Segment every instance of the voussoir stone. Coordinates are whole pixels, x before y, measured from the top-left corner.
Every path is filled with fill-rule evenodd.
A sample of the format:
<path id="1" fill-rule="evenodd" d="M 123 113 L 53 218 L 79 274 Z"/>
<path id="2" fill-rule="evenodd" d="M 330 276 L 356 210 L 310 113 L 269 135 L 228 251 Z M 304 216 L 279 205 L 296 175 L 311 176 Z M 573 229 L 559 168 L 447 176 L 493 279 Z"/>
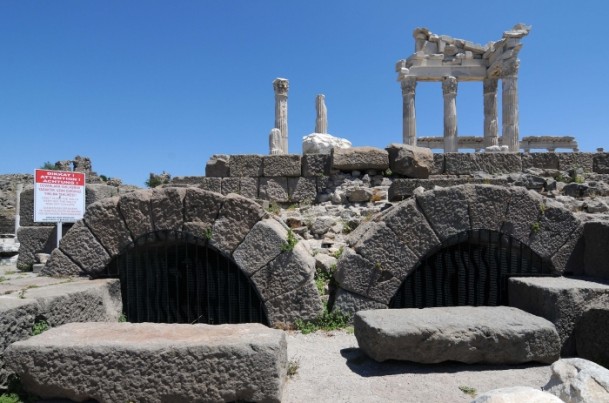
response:
<path id="1" fill-rule="evenodd" d="M 584 403 L 609 402 L 609 370 L 599 365 L 587 360 L 580 358 L 569 358 L 559 360 L 552 365 L 552 374 L 548 383 L 543 388 L 550 393 L 554 394 L 566 403 Z"/>
<path id="2" fill-rule="evenodd" d="M 461 186 L 445 188 L 425 192 L 416 196 L 416 200 L 428 221 L 442 242 L 451 236 L 471 229 L 470 224 L 469 205 L 465 189 Z"/>
<path id="3" fill-rule="evenodd" d="M 355 171 L 353 170 L 364 171 L 370 169 L 383 171 L 389 168 L 389 160 L 387 151 L 372 147 L 353 147 L 351 148 L 334 148 L 332 151 L 332 168 L 335 169 L 345 171 Z"/>
<path id="4" fill-rule="evenodd" d="M 502 225 L 505 220 L 508 204 L 511 194 L 509 190 L 503 187 L 488 185 L 466 185 L 465 187 L 469 202 L 470 208 L 469 210 L 472 229 L 486 229 L 496 231 L 500 231 Z"/>
<path id="5" fill-rule="evenodd" d="M 500 232 L 509 235 L 528 245 L 530 242 L 530 238 L 534 224 L 539 222 L 541 213 L 541 209 L 544 204 L 544 198 L 535 192 L 520 188 L 516 188 L 511 191 L 512 195 L 509 201 L 504 223 Z"/>
<path id="6" fill-rule="evenodd" d="M 260 205 L 249 199 L 235 194 L 231 194 L 226 196 L 218 217 L 215 222 L 212 230 L 211 245 L 226 253 L 232 253 L 250 231 L 253 226 L 265 216 L 266 214 Z"/>
<path id="7" fill-rule="evenodd" d="M 360 311 L 355 315 L 354 322 L 355 335 L 362 350 L 369 356 L 379 362 L 391 359 L 412 361 L 422 363 L 437 363 L 447 361 L 455 361 L 467 363 L 513 364 L 535 361 L 549 364 L 559 358 L 560 340 L 552 322 L 510 307 L 481 307 L 459 306 L 416 309 L 399 309 Z"/>
<path id="8" fill-rule="evenodd" d="M 73 226 L 60 241 L 59 247 L 63 253 L 82 268 L 83 272 L 91 276 L 95 276 L 101 274 L 111 259 L 104 247 L 100 244 L 91 232 L 82 221 L 78 221 Z"/>
<path id="9" fill-rule="evenodd" d="M 387 309 L 389 305 L 378 302 L 362 295 L 346 290 L 339 286 L 336 292 L 335 299 L 333 307 L 333 311 L 337 311 L 349 316 L 352 318 L 355 313 L 362 310 L 379 309 Z"/>
<path id="10" fill-rule="evenodd" d="M 184 231 L 188 232 L 197 237 L 205 239 L 209 237 L 212 231 L 213 224 L 218 216 L 224 200 L 224 197 L 216 193 L 194 188 L 187 188 L 184 199 Z"/>
<path id="11" fill-rule="evenodd" d="M 434 169 L 434 158 L 431 149 L 403 144 L 392 143 L 387 148 L 389 159 L 389 166 L 392 172 L 411 178 L 416 178 L 427 179 Z"/>
<path id="12" fill-rule="evenodd" d="M 83 274 L 81 267 L 76 264 L 70 259 L 58 248 L 57 248 L 52 251 L 50 258 L 45 265 L 45 267 L 41 270 L 41 274 L 51 276 L 74 276 L 78 275 Z"/>
<path id="13" fill-rule="evenodd" d="M 153 189 L 150 201 L 152 218 L 153 225 L 156 231 L 169 230 L 181 230 L 184 220 L 184 213 L 183 215 L 184 206 L 183 202 L 186 194 L 186 188 L 164 188 L 159 190 Z"/>
<path id="14" fill-rule="evenodd" d="M 108 198 L 92 204 L 88 206 L 84 218 L 87 225 L 91 231 L 106 249 L 111 256 L 118 255 L 122 249 L 131 243 L 132 241 L 129 231 L 125 223 L 122 219 L 117 207 L 119 200 L 118 196 L 112 198 Z"/>
<path id="15" fill-rule="evenodd" d="M 146 401 L 151 402 L 184 402 L 205 400 L 217 402 L 234 401 L 251 401 L 280 402 L 287 372 L 287 344 L 284 332 L 256 324 L 229 325 L 126 323 L 73 323 L 46 331 L 40 335 L 13 344 L 6 352 L 11 369 L 20 375 L 26 391 L 44 398 L 64 398 L 80 401 L 92 399 L 102 402 Z"/>
<path id="16" fill-rule="evenodd" d="M 236 249 L 233 254 L 233 258 L 243 271 L 250 276 L 259 270 L 282 253 L 282 247 L 287 241 L 287 231 L 283 224 L 274 219 L 270 218 L 257 222 L 246 236 L 242 243 Z"/>
<path id="17" fill-rule="evenodd" d="M 153 191 L 147 190 L 139 190 L 121 196 L 119 202 L 119 209 L 124 219 L 127 226 L 135 240 L 141 236 L 154 231 L 151 219 L 150 199 Z"/>
<path id="18" fill-rule="evenodd" d="M 580 224 L 579 219 L 574 216 L 570 211 L 566 209 L 559 203 L 549 199 L 545 201 L 542 209 L 542 213 L 539 219 L 539 230 L 532 233 L 530 247 L 542 257 L 550 257 L 560 249 L 568 240 Z"/>
<path id="19" fill-rule="evenodd" d="M 311 281 L 305 282 L 303 286 L 287 293 L 278 295 L 264 302 L 266 309 L 269 321 L 272 325 L 280 323 L 288 324 L 292 324 L 299 319 L 304 321 L 316 319 L 322 313 L 323 307 L 319 293 L 311 276 Z"/>

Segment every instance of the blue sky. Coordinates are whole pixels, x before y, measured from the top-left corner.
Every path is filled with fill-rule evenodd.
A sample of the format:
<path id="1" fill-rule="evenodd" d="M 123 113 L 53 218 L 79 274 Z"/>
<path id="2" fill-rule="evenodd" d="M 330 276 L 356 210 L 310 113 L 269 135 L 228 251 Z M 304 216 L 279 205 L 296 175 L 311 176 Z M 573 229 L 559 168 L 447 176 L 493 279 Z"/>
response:
<path id="1" fill-rule="evenodd" d="M 90 156 L 96 172 L 141 186 L 151 172 L 167 171 L 174 176 L 203 175 L 206 161 L 213 154 L 268 153 L 268 134 L 274 123 L 273 78 L 289 78 L 289 150 L 300 154 L 302 137 L 314 131 L 316 93 L 326 94 L 330 134 L 350 139 L 355 146 L 367 145 L 379 147 L 402 140 L 402 94 L 394 70 L 395 61 L 409 56 L 414 50 L 413 28 L 426 25 L 432 32 L 483 43 L 501 38 L 502 33 L 520 21 L 534 26 L 520 54 L 520 135 L 575 135 L 582 151 L 594 151 L 598 146 L 609 150 L 609 88 L 608 69 L 609 1 L 431 1 L 256 1 L 252 0 L 150 1 L 56 1 L 0 0 L 0 173 L 29 173 L 47 161 L 70 159 L 77 155 Z M 421 83 L 417 88 L 417 130 L 419 135 L 442 135 L 442 95 L 440 83 Z M 482 135 L 482 83 L 461 83 L 457 100 L 459 134 Z"/>

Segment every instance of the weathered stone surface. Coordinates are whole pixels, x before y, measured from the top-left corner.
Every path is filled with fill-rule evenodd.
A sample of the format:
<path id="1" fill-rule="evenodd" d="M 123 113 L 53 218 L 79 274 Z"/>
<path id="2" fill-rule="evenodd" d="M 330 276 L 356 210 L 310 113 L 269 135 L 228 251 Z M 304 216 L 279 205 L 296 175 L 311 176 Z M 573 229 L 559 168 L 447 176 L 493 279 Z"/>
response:
<path id="1" fill-rule="evenodd" d="M 557 153 L 558 158 L 559 162 L 559 169 L 562 171 L 567 171 L 573 169 L 581 168 L 585 172 L 593 172 L 593 159 L 594 153 L 574 152 L 571 153 Z"/>
<path id="2" fill-rule="evenodd" d="M 357 242 L 353 247 L 354 250 L 373 264 L 375 269 L 383 273 L 380 277 L 384 282 L 394 276 L 399 282 L 406 277 L 414 267 L 418 261 L 417 257 L 406 245 L 401 243 L 394 232 L 384 222 L 374 222 L 371 227 Z"/>
<path id="3" fill-rule="evenodd" d="M 193 188 L 187 188 L 184 198 L 184 230 L 200 238 L 207 238 L 212 227 L 221 209 L 224 198 L 216 193 Z"/>
<path id="4" fill-rule="evenodd" d="M 265 302 L 268 318 L 271 324 L 283 323 L 288 324 L 292 324 L 298 319 L 305 320 L 312 320 L 318 317 L 322 313 L 323 307 L 319 293 L 311 278 L 311 281 L 306 282 L 302 287 L 284 294 L 279 295 Z"/>
<path id="5" fill-rule="evenodd" d="M 184 207 L 183 203 L 186 192 L 186 188 L 165 188 L 158 190 L 154 189 L 150 198 L 152 222 L 156 231 L 169 230 L 179 230 L 182 226 L 184 222 L 184 217 L 183 213 Z"/>
<path id="6" fill-rule="evenodd" d="M 279 295 L 288 293 L 304 286 L 315 286 L 313 278 L 315 273 L 315 260 L 304 247 L 300 241 L 292 250 L 281 253 L 272 261 L 252 275 L 251 280 L 256 286 L 264 302 Z"/>
<path id="7" fill-rule="evenodd" d="M 145 234 L 152 232 L 154 229 L 151 219 L 150 200 L 152 192 L 148 190 L 143 190 L 121 195 L 119 203 L 119 209 L 134 240 Z"/>
<path id="8" fill-rule="evenodd" d="M 366 202 L 370 201 L 373 195 L 373 189 L 366 187 L 354 186 L 356 187 L 350 187 L 346 189 L 345 194 L 350 203 L 357 203 Z"/>
<path id="9" fill-rule="evenodd" d="M 341 149 L 350 148 L 352 144 L 349 140 L 342 138 L 336 137 L 326 133 L 312 133 L 303 137 L 302 146 L 303 154 L 329 154 L 334 148 Z"/>
<path id="10" fill-rule="evenodd" d="M 392 172 L 411 178 L 418 178 L 427 179 L 434 169 L 434 158 L 431 149 L 422 147 L 418 147 L 405 144 L 400 144 L 394 143 L 386 147 L 389 157 L 389 166 Z"/>
<path id="11" fill-rule="evenodd" d="M 22 227 L 43 226 L 49 225 L 49 223 L 34 223 L 34 189 L 24 189 L 20 195 L 20 204 L 19 206 L 20 224 Z"/>
<path id="12" fill-rule="evenodd" d="M 433 153 L 434 162 L 434 166 L 431 172 L 430 171 L 430 175 L 439 175 L 444 174 L 445 170 L 445 165 L 444 154 L 442 153 L 435 153 L 434 155 Z"/>
<path id="13" fill-rule="evenodd" d="M 333 307 L 333 311 L 335 310 L 347 315 L 352 316 L 357 312 L 362 310 L 377 309 L 386 309 L 388 304 L 383 304 L 361 295 L 349 291 L 339 287 L 337 290 Z"/>
<path id="14" fill-rule="evenodd" d="M 51 276 L 74 276 L 84 274 L 81 268 L 77 265 L 63 253 L 60 249 L 57 248 L 53 250 L 50 258 L 45 265 L 45 267 L 41 270 L 41 274 Z"/>
<path id="15" fill-rule="evenodd" d="M 260 178 L 259 198 L 265 200 L 277 202 L 289 202 L 288 181 L 288 177 L 274 177 L 272 178 Z"/>
<path id="16" fill-rule="evenodd" d="M 218 193 L 221 193 L 221 190 L 222 178 L 214 177 L 206 177 L 204 178 L 203 178 L 199 187 L 202 189 Z"/>
<path id="17" fill-rule="evenodd" d="M 259 178 L 255 177 L 241 177 L 240 180 L 240 195 L 247 198 L 253 199 L 258 198 Z"/>
<path id="18" fill-rule="evenodd" d="M 217 154 L 211 156 L 206 165 L 205 172 L 205 176 L 210 177 L 226 177 L 230 176 L 229 164 L 230 162 L 230 155 Z"/>
<path id="19" fill-rule="evenodd" d="M 466 185 L 465 189 L 470 208 L 469 211 L 472 229 L 486 229 L 495 231 L 499 231 L 505 219 L 508 205 L 511 195 L 509 190 L 502 187 L 487 185 Z"/>
<path id="20" fill-rule="evenodd" d="M 316 183 L 315 177 L 299 177 L 297 178 L 288 178 L 288 188 L 289 198 L 291 202 L 314 202 L 317 196 Z"/>
<path id="21" fill-rule="evenodd" d="M 345 249 L 338 261 L 337 266 L 337 270 L 334 277 L 341 288 L 369 298 L 383 304 L 388 304 L 401 284 L 401 280 L 395 277 L 388 270 L 382 270 L 366 259 L 349 249 Z"/>
<path id="22" fill-rule="evenodd" d="M 519 153 L 479 153 L 474 155 L 477 163 L 481 171 L 491 174 L 504 174 L 522 171 L 522 161 Z"/>
<path id="23" fill-rule="evenodd" d="M 84 218 L 85 221 L 90 230 L 105 248 L 111 256 L 117 255 L 121 250 L 132 242 L 129 230 L 119 214 L 118 206 L 119 198 L 115 197 L 108 198 L 92 204 L 88 206 Z"/>
<path id="24" fill-rule="evenodd" d="M 523 170 L 532 168 L 547 169 L 552 169 L 559 170 L 559 161 L 557 153 L 521 153 L 522 166 Z"/>
<path id="25" fill-rule="evenodd" d="M 301 156 L 296 154 L 286 154 L 284 155 L 269 155 L 263 157 L 263 176 L 268 177 L 297 177 L 301 176 Z"/>
<path id="26" fill-rule="evenodd" d="M 85 202 L 86 206 L 109 197 L 114 197 L 119 195 L 119 188 L 115 186 L 111 186 L 104 184 L 87 184 L 85 187 L 85 196 L 86 200 Z"/>
<path id="27" fill-rule="evenodd" d="M 32 264 L 36 263 L 35 253 L 50 252 L 55 246 L 55 236 L 53 236 L 55 229 L 54 227 L 40 226 L 29 227 L 20 227 L 17 234 L 20 244 L 19 251 L 19 255 L 17 263 L 17 267 L 23 270 L 30 268 Z"/>
<path id="28" fill-rule="evenodd" d="M 584 226 L 584 247 L 583 274 L 609 280 L 609 267 L 606 262 L 609 262 L 609 222 L 587 222 Z"/>
<path id="29" fill-rule="evenodd" d="M 251 200 L 241 196 L 232 194 L 225 197 L 225 200 L 218 217 L 213 226 L 211 244 L 220 250 L 226 253 L 232 253 L 235 249 L 242 241 L 256 223 L 266 215 L 261 206 Z"/>
<path id="30" fill-rule="evenodd" d="M 451 236 L 471 229 L 470 225 L 469 206 L 466 193 L 463 187 L 451 187 L 425 192 L 415 197 L 424 214 L 441 241 L 443 241 Z"/>
<path id="31" fill-rule="evenodd" d="M 554 395 L 535 388 L 522 386 L 516 386 L 514 387 L 502 388 L 489 391 L 477 396 L 471 403 L 520 403 L 524 402 L 547 403 L 564 403 L 563 401 Z"/>
<path id="32" fill-rule="evenodd" d="M 306 177 L 323 176 L 329 176 L 331 171 L 332 163 L 332 158 L 330 154 L 304 154 L 302 157 L 302 175 Z"/>
<path id="33" fill-rule="evenodd" d="M 257 177 L 262 176 L 263 172 L 262 170 L 263 162 L 261 155 L 232 155 L 230 158 L 230 177 Z"/>
<path id="34" fill-rule="evenodd" d="M 110 257 L 102 245 L 99 243 L 91 232 L 81 220 L 74 225 L 62 239 L 59 246 L 62 252 L 78 265 L 82 268 L 83 272 L 91 276 L 95 276 L 101 274 L 110 260 Z"/>
<path id="35" fill-rule="evenodd" d="M 382 219 L 386 224 L 396 235 L 399 240 L 413 251 L 418 260 L 435 247 L 439 245 L 440 242 L 423 213 L 417 205 L 415 200 L 409 200 L 401 203 L 383 213 Z"/>
<path id="36" fill-rule="evenodd" d="M 390 359 L 405 360 L 423 363 L 437 363 L 447 361 L 455 361 L 471 363 L 513 364 L 534 361 L 550 363 L 558 359 L 560 350 L 560 341 L 555 328 L 549 321 L 509 307 L 478 307 L 461 306 L 417 309 L 400 309 L 361 311 L 356 314 L 354 320 L 355 335 L 362 350 L 375 361 L 384 361 Z"/>
<path id="37" fill-rule="evenodd" d="M 173 187 L 173 186 L 180 187 L 186 187 L 190 186 L 197 187 L 201 186 L 204 182 L 206 178 L 205 176 L 179 176 L 177 177 L 172 177 L 169 185 Z"/>
<path id="38" fill-rule="evenodd" d="M 509 202 L 505 221 L 501 232 L 512 236 L 518 240 L 528 245 L 530 241 L 530 237 L 534 224 L 539 222 L 541 211 L 541 206 L 544 205 L 544 200 L 540 195 L 535 192 L 531 192 L 521 188 L 511 190 L 512 196 Z"/>
<path id="39" fill-rule="evenodd" d="M 578 356 L 595 362 L 607 368 L 609 364 L 609 333 L 609 294 L 604 301 L 585 310 L 576 324 L 574 333 L 577 353 Z"/>
<path id="40" fill-rule="evenodd" d="M 246 236 L 242 243 L 236 249 L 233 254 L 233 258 L 243 271 L 250 276 L 274 259 L 282 252 L 281 248 L 283 244 L 287 242 L 287 231 L 283 224 L 274 219 L 270 218 L 257 222 Z"/>
<path id="41" fill-rule="evenodd" d="M 50 330 L 31 339 L 13 344 L 6 353 L 12 369 L 21 376 L 25 390 L 42 397 L 59 397 L 82 401 L 90 398 L 106 402 L 140 401 L 157 402 L 168 401 L 183 402 L 200 400 L 203 395 L 208 401 L 280 401 L 287 371 L 287 345 L 284 333 L 259 324 L 217 325 L 102 323 L 77 324 L 73 323 Z"/>
<path id="42" fill-rule="evenodd" d="M 227 177 L 222 179 L 221 186 L 221 192 L 224 196 L 225 195 L 232 193 L 240 194 L 240 185 L 241 179 L 237 177 L 233 178 Z"/>
<path id="43" fill-rule="evenodd" d="M 335 169 L 345 171 L 354 171 L 352 170 L 364 171 L 370 169 L 385 171 L 389 166 L 388 152 L 384 150 L 372 147 L 355 147 L 343 149 L 339 148 L 334 148 L 332 152 L 332 168 Z"/>
<path id="44" fill-rule="evenodd" d="M 560 359 L 552 365 L 552 374 L 550 379 L 543 389 L 557 396 L 563 401 L 567 403 L 580 403 L 605 402 L 609 401 L 609 370 L 589 361 L 579 358 Z"/>
<path id="45" fill-rule="evenodd" d="M 556 277 L 523 277 L 517 278 L 513 277 L 508 280 L 508 292 L 510 305 L 546 319 L 554 323 L 560 336 L 562 347 L 562 355 L 575 355 L 575 342 L 574 329 L 576 323 L 586 308 L 609 298 L 609 286 L 599 283 L 572 278 Z"/>
<path id="46" fill-rule="evenodd" d="M 435 187 L 446 187 L 467 184 L 483 184 L 501 186 L 507 185 L 507 180 L 504 178 L 492 178 L 484 179 L 480 178 L 462 177 L 459 178 L 455 177 L 430 177 L 430 179 L 424 180 L 419 179 L 399 178 L 393 179 L 388 192 L 388 197 L 390 201 L 399 201 L 412 196 L 415 189 L 421 187 L 422 187 L 426 190 L 431 190 Z"/>
<path id="47" fill-rule="evenodd" d="M 444 173 L 450 175 L 467 175 L 477 171 L 481 170 L 479 166 L 473 153 L 462 153 L 448 152 L 444 154 Z"/>
<path id="48" fill-rule="evenodd" d="M 560 274 L 580 275 L 584 275 L 584 269 L 582 266 L 582 262 L 584 262 L 584 252 L 585 248 L 584 235 L 584 225 L 580 224 L 575 231 L 572 232 L 567 242 L 550 258 L 556 272 Z"/>
<path id="49" fill-rule="evenodd" d="M 545 201 L 539 221 L 539 230 L 532 233 L 531 238 L 530 247 L 542 257 L 550 257 L 556 253 L 568 240 L 581 223 L 571 212 L 566 209 L 559 203 L 549 199 Z"/>
<path id="50" fill-rule="evenodd" d="M 593 157 L 593 172 L 603 174 L 609 174 L 609 153 L 596 153 Z"/>

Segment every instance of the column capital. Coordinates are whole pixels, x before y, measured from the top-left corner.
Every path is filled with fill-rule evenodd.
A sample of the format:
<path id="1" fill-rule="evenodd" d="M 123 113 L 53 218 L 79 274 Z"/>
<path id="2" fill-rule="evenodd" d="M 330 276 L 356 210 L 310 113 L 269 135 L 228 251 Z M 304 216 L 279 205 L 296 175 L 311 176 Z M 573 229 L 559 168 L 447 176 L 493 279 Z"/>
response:
<path id="1" fill-rule="evenodd" d="M 414 94 L 415 92 L 417 82 L 417 78 L 414 76 L 406 76 L 399 81 L 401 82 L 402 94 L 405 95 Z"/>
<path id="2" fill-rule="evenodd" d="M 457 91 L 457 86 L 458 86 L 456 77 L 451 76 L 447 76 L 443 78 L 442 82 L 442 86 L 443 94 L 446 95 L 456 95 Z"/>
<path id="3" fill-rule="evenodd" d="M 287 96 L 288 95 L 289 85 L 289 80 L 282 78 L 276 78 L 273 82 L 273 86 L 275 94 L 278 95 L 283 95 Z"/>
<path id="4" fill-rule="evenodd" d="M 512 60 L 509 60 L 505 62 L 502 68 L 502 76 L 504 77 L 517 76 L 519 68 L 520 63 L 520 59 L 516 59 Z"/>

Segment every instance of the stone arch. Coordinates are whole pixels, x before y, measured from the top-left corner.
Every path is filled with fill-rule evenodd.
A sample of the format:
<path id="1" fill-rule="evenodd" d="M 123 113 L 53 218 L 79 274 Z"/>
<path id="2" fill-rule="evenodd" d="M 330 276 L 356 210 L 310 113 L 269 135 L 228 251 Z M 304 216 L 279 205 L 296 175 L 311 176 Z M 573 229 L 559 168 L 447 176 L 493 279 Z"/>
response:
<path id="1" fill-rule="evenodd" d="M 336 279 L 339 285 L 334 306 L 347 314 L 362 309 L 386 308 L 405 278 L 409 275 L 423 257 L 451 237 L 470 230 L 486 230 L 498 232 L 510 236 L 527 246 L 547 263 L 555 274 L 562 274 L 569 263 L 575 246 L 583 231 L 581 221 L 558 203 L 535 192 L 518 187 L 504 187 L 488 185 L 462 185 L 423 192 L 376 215 L 371 221 L 361 225 L 349 236 L 347 248 L 337 263 Z"/>
<path id="2" fill-rule="evenodd" d="M 302 242 L 298 242 L 292 250 L 284 251 L 282 247 L 287 241 L 288 229 L 282 222 L 265 212 L 263 208 L 252 200 L 235 194 L 223 195 L 193 187 L 183 188 L 168 188 L 137 191 L 99 201 L 88 206 L 83 219 L 75 224 L 62 239 L 58 248 L 54 250 L 43 271 L 46 275 L 85 275 L 93 278 L 103 276 L 107 265 L 135 240 L 146 234 L 162 231 L 181 231 L 205 240 L 218 251 L 235 262 L 255 287 L 263 301 L 269 323 L 292 323 L 297 319 L 313 319 L 322 311 L 322 303 L 314 281 L 315 261 Z"/>

